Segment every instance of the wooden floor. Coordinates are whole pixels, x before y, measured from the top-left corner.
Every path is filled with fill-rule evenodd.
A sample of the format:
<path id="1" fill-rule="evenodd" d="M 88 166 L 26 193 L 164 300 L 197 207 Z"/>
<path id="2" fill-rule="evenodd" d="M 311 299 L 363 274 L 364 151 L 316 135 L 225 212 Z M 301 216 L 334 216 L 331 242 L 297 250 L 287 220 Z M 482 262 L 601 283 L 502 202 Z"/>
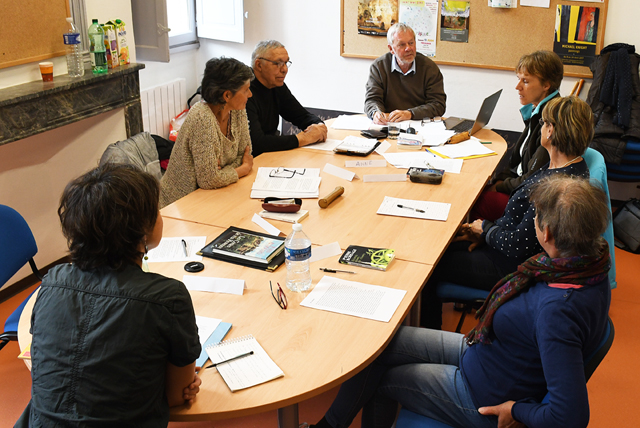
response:
<path id="1" fill-rule="evenodd" d="M 640 354 L 640 341 L 637 336 L 640 329 L 640 255 L 635 255 L 616 249 L 616 259 L 618 279 L 618 288 L 613 291 L 610 314 L 616 328 L 616 337 L 610 352 L 596 371 L 588 384 L 591 412 L 590 428 L 629 427 L 638 426 L 637 417 L 635 410 L 640 382 L 640 369 L 637 364 Z M 0 428 L 11 427 L 30 399 L 30 374 L 21 360 L 16 358 L 19 352 L 17 342 L 10 342 L 0 353 Z M 170 423 L 170 428 L 277 428 L 276 411 L 243 418 L 216 422 L 182 423 Z M 337 388 L 300 404 L 299 408 L 300 420 L 312 423 L 320 419 L 337 393 Z M 19 295 L 0 304 L 0 319 L 2 323 L 31 290 L 27 290 Z M 445 307 L 444 329 L 453 330 L 457 321 L 458 313 L 453 311 L 451 304 Z M 467 317 L 463 331 L 469 330 L 474 324 L 473 317 Z M 359 419 L 352 426 L 359 426 Z"/>

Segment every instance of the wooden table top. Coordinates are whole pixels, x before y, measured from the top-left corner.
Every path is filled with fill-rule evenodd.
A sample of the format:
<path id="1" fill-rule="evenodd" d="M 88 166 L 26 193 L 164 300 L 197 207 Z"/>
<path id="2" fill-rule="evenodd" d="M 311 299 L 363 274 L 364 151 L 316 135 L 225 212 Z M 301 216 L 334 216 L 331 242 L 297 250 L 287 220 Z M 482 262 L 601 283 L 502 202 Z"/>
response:
<path id="1" fill-rule="evenodd" d="M 194 275 L 245 279 L 247 287 L 242 296 L 194 291 L 190 293 L 197 314 L 221 319 L 233 325 L 226 339 L 252 334 L 285 373 L 284 377 L 250 388 L 232 393 L 215 370 L 201 371 L 203 384 L 195 404 L 171 409 L 171 421 L 215 420 L 243 416 L 290 406 L 335 387 L 354 375 L 378 356 L 407 315 L 440 256 L 506 150 L 506 144 L 502 138 L 487 129 L 477 134 L 483 141 L 494 141 L 490 147 L 499 155 L 465 161 L 461 174 L 446 174 L 442 184 L 437 186 L 407 182 L 364 183 L 357 179 L 351 182 L 321 172 L 320 196 L 324 196 L 340 184 L 346 192 L 326 209 L 319 209 L 316 199 L 304 199 L 302 208 L 310 211 L 309 217 L 302 221 L 303 227 L 315 246 L 338 241 L 342 249 L 351 244 L 395 248 L 397 257 L 386 272 L 349 266 L 357 275 L 329 274 L 348 280 L 406 290 L 406 295 L 389 323 L 380 322 L 299 306 L 308 293 L 294 293 L 285 289 L 290 307 L 282 311 L 270 295 L 269 280 L 284 285 L 287 270 L 283 267 L 271 273 L 205 258 L 205 270 Z M 261 200 L 248 198 L 258 167 L 295 167 L 322 168 L 328 163 L 362 174 L 395 174 L 407 172 L 389 165 L 385 168 L 345 168 L 344 161 L 361 159 L 311 149 L 301 148 L 285 152 L 265 153 L 255 158 L 252 174 L 225 188 L 214 190 L 197 190 L 162 210 L 164 221 L 164 236 L 207 236 L 208 243 L 231 225 L 261 231 L 250 219 L 261 210 Z M 452 209 L 446 222 L 379 215 L 375 214 L 384 196 L 452 203 Z M 149 264 L 151 271 L 182 280 L 184 262 Z M 21 348 L 30 343 L 29 324 L 35 296 L 27 304 L 20 320 L 19 339 Z M 314 285 L 325 275 L 317 267 L 339 267 L 337 256 L 310 264 Z M 286 234 L 291 233 L 291 224 L 269 220 Z M 329 138 L 343 138 L 351 132 L 329 129 Z M 365 159 L 383 159 L 375 153 Z"/>

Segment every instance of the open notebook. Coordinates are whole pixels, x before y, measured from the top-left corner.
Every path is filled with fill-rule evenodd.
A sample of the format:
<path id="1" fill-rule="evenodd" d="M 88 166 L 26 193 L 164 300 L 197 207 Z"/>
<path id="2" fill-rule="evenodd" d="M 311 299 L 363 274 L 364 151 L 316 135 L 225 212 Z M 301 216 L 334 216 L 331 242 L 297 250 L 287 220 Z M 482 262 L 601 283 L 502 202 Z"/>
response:
<path id="1" fill-rule="evenodd" d="M 248 352 L 253 351 L 253 354 L 225 363 L 220 364 L 216 367 L 219 372 L 231 390 L 233 392 L 263 383 L 284 376 L 283 372 L 275 363 L 252 335 L 248 335 L 242 337 L 224 341 L 216 345 L 206 347 L 206 351 L 213 364 L 229 359 Z"/>

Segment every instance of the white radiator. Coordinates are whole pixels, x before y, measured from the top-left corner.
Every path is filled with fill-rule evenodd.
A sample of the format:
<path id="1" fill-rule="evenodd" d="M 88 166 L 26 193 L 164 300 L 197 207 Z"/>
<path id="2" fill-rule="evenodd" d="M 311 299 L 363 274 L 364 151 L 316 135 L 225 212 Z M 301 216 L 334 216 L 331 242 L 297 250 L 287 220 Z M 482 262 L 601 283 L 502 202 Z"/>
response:
<path id="1" fill-rule="evenodd" d="M 141 101 L 143 125 L 144 131 L 161 136 L 168 139 L 169 135 L 169 128 L 170 120 L 187 108 L 186 83 L 186 79 L 180 78 L 165 84 L 141 91 Z"/>

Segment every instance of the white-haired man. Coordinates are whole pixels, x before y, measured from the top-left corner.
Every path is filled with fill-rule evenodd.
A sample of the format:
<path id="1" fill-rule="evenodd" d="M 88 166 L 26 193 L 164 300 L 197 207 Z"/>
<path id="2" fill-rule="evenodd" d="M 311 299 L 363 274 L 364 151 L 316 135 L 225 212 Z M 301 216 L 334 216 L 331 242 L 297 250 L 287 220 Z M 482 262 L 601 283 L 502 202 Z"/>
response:
<path id="1" fill-rule="evenodd" d="M 256 78 L 251 81 L 250 88 L 253 95 L 247 103 L 246 110 L 248 115 L 252 145 L 252 153 L 254 157 L 266 152 L 287 150 L 326 140 L 327 134 L 327 129 L 322 120 L 305 109 L 291 93 L 284 81 L 291 63 L 288 53 L 282 44 L 274 40 L 266 40 L 258 43 L 252 54 L 251 63 Z M 280 135 L 278 128 L 280 116 L 303 131 L 295 135 Z"/>
<path id="2" fill-rule="evenodd" d="M 385 124 L 389 122 L 398 122 L 411 119 L 418 120 L 440 116 L 444 114 L 446 106 L 446 95 L 444 91 L 443 77 L 437 65 L 430 59 L 416 51 L 415 31 L 406 24 L 398 23 L 390 27 L 387 34 L 389 52 L 375 60 L 371 66 L 369 78 L 366 85 L 365 108 L 366 114 L 378 124 Z"/>

